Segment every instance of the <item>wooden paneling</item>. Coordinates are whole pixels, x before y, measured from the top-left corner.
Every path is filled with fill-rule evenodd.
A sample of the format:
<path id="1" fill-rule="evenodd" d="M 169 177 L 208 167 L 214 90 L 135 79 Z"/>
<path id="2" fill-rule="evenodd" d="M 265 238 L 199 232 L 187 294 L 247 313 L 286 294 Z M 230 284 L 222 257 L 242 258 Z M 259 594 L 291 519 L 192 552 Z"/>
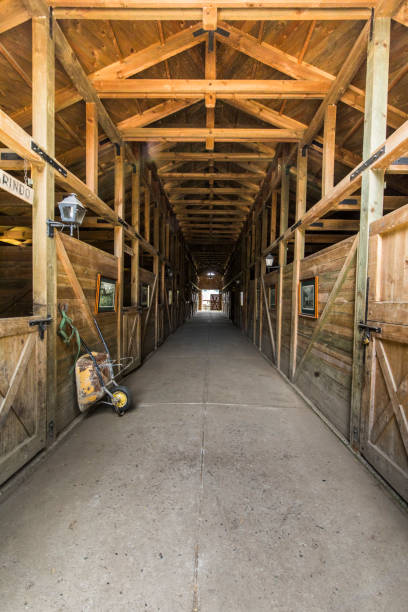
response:
<path id="1" fill-rule="evenodd" d="M 116 258 L 111 255 L 66 235 L 60 234 L 65 249 L 92 313 L 94 314 L 97 276 L 98 272 L 107 277 L 116 279 L 118 271 Z M 56 412 L 56 428 L 58 433 L 71 422 L 79 413 L 77 405 L 74 374 L 69 372 L 73 364 L 76 353 L 76 346 L 73 342 L 68 347 L 58 338 L 57 343 L 57 376 L 58 396 Z M 90 326 L 81 303 L 75 294 L 73 288 L 60 260 L 58 260 L 58 270 L 57 293 L 58 304 L 66 306 L 68 314 L 73 320 L 85 342 L 93 349 L 103 351 L 103 347 L 94 330 Z M 117 318 L 117 313 L 102 313 L 95 316 L 114 360 L 116 358 L 117 344 L 116 340 Z"/>
<path id="2" fill-rule="evenodd" d="M 341 280 L 340 286 L 310 351 L 297 373 L 296 383 L 299 388 L 347 438 L 349 434 L 349 422 L 351 391 L 351 375 L 354 311 L 355 265 L 355 251 L 354 256 Z M 352 237 L 346 240 L 305 259 L 301 263 L 300 279 L 311 278 L 318 275 L 318 302 L 319 318 L 321 316 L 342 270 L 355 238 Z M 304 353 L 307 349 L 315 329 L 319 324 L 319 319 L 298 316 L 298 344 L 297 359 L 299 364 Z"/>

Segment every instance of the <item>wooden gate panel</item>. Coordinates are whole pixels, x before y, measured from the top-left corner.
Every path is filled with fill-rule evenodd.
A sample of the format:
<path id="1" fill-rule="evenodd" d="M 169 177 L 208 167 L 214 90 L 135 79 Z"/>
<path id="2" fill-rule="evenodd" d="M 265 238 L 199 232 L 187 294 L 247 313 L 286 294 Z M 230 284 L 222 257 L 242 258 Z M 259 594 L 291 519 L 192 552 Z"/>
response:
<path id="1" fill-rule="evenodd" d="M 370 230 L 368 324 L 382 331 L 374 333 L 366 350 L 365 373 L 361 421 L 361 451 L 364 456 L 404 498 L 408 501 L 408 283 L 408 227 L 406 223 L 407 205 L 371 224 Z"/>
<path id="2" fill-rule="evenodd" d="M 405 343 L 390 340 L 382 329 L 381 334 L 375 337 L 369 347 L 366 357 L 366 384 L 364 394 L 364 407 L 362 425 L 362 437 L 361 452 L 367 459 L 405 499 L 408 499 L 408 336 Z"/>
<path id="3" fill-rule="evenodd" d="M 44 348 L 46 342 L 39 339 L 38 328 L 29 326 L 30 318 L 19 318 L 17 319 L 5 319 L 0 322 L 0 483 L 4 482 L 9 477 L 45 446 L 46 434 L 45 392 L 44 383 L 46 377 Z"/>

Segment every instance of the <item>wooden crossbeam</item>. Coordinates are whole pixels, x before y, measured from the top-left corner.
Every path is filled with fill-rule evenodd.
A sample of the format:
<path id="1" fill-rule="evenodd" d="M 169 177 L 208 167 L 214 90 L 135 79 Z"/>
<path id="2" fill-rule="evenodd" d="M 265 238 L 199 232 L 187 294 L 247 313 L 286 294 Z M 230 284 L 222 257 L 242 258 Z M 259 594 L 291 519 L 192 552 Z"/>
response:
<path id="1" fill-rule="evenodd" d="M 254 190 L 238 187 L 220 187 L 216 188 L 206 187 L 199 187 L 194 186 L 190 187 L 172 187 L 168 189 L 168 193 L 172 196 L 178 194 L 207 194 L 211 193 L 216 194 L 237 194 L 242 197 L 245 195 L 252 197 L 254 196 Z"/>
<path id="2" fill-rule="evenodd" d="M 249 201 L 235 200 L 212 200 L 208 199 L 198 200 L 186 200 L 188 199 L 178 200 L 170 199 L 169 201 L 176 209 L 178 205 L 184 208 L 186 206 L 199 207 L 209 205 L 217 207 L 218 206 L 224 207 L 225 206 L 233 206 L 242 209 L 249 209 L 250 205 Z"/>
<path id="3" fill-rule="evenodd" d="M 54 14 L 57 19 L 67 19 L 138 20 L 147 21 L 151 20 L 184 21 L 192 21 L 203 20 L 204 29 L 214 29 L 217 19 L 236 21 L 258 20 L 358 20 L 367 19 L 371 16 L 369 8 L 374 0 L 368 0 L 364 4 L 359 0 L 353 4 L 349 2 L 329 3 L 317 2 L 309 3 L 302 0 L 287 2 L 257 2 L 251 5 L 247 3 L 245 7 L 240 3 L 230 3 L 223 7 L 220 3 L 207 3 L 199 5 L 192 2 L 146 3 L 140 3 L 134 0 L 113 0 L 109 2 L 95 0 L 92 5 L 79 0 L 74 3 L 61 0 L 51 0 L 54 7 Z"/>
<path id="4" fill-rule="evenodd" d="M 164 180 L 169 180 L 173 181 L 180 180 L 186 181 L 187 180 L 209 180 L 211 179 L 229 181 L 249 180 L 253 181 L 260 180 L 265 176 L 265 172 L 255 174 L 250 172 L 246 173 L 229 172 L 159 172 L 159 176 Z"/>
<path id="5" fill-rule="evenodd" d="M 124 141 L 145 142 L 153 141 L 180 142 L 205 142 L 208 137 L 212 137 L 219 142 L 246 142 L 254 140 L 268 142 L 297 142 L 303 137 L 303 130 L 270 129 L 219 128 L 210 129 L 206 128 L 184 128 L 132 128 L 121 131 L 121 135 Z"/>
<path id="6" fill-rule="evenodd" d="M 326 79 L 304 80 L 251 80 L 183 79 L 122 79 L 102 80 L 92 80 L 96 90 L 101 98 L 175 98 L 179 97 L 183 98 L 213 95 L 220 99 L 235 98 L 281 98 L 300 99 L 325 97 L 329 89 L 329 85 Z"/>
<path id="7" fill-rule="evenodd" d="M 273 154 L 251 153 L 237 153 L 231 152 L 227 153 L 195 152 L 162 152 L 156 154 L 154 157 L 154 161 L 158 162 L 167 161 L 179 162 L 181 161 L 190 162 L 204 161 L 206 162 L 211 160 L 221 162 L 235 161 L 248 162 L 260 161 L 263 162 L 272 161 L 275 156 L 275 151 Z"/>

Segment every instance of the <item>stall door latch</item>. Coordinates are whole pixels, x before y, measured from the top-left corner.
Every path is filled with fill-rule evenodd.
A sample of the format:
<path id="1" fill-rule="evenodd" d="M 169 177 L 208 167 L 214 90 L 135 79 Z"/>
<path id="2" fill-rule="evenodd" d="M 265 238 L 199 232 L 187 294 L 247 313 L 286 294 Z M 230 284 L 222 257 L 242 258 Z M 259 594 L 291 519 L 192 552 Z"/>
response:
<path id="1" fill-rule="evenodd" d="M 47 318 L 43 319 L 38 319 L 30 321 L 29 320 L 29 325 L 32 326 L 38 325 L 38 329 L 40 338 L 40 340 L 44 340 L 44 335 L 46 328 L 46 326 L 52 322 L 52 318 L 53 317 L 49 316 Z"/>
<path id="2" fill-rule="evenodd" d="M 382 330 L 381 327 L 377 327 L 368 325 L 362 322 L 361 321 L 358 325 L 359 328 L 363 333 L 362 341 L 364 345 L 365 345 L 369 344 L 371 337 L 371 333 L 375 333 L 380 334 Z"/>

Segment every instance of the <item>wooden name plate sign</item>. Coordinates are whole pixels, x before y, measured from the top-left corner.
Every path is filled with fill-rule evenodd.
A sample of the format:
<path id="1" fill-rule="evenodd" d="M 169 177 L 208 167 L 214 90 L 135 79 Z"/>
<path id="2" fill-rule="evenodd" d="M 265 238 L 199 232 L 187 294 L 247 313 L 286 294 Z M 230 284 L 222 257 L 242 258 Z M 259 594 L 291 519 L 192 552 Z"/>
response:
<path id="1" fill-rule="evenodd" d="M 21 181 L 17 179 L 3 170 L 0 169 L 0 188 L 25 201 L 33 205 L 34 194 L 34 190 L 30 187 Z"/>

